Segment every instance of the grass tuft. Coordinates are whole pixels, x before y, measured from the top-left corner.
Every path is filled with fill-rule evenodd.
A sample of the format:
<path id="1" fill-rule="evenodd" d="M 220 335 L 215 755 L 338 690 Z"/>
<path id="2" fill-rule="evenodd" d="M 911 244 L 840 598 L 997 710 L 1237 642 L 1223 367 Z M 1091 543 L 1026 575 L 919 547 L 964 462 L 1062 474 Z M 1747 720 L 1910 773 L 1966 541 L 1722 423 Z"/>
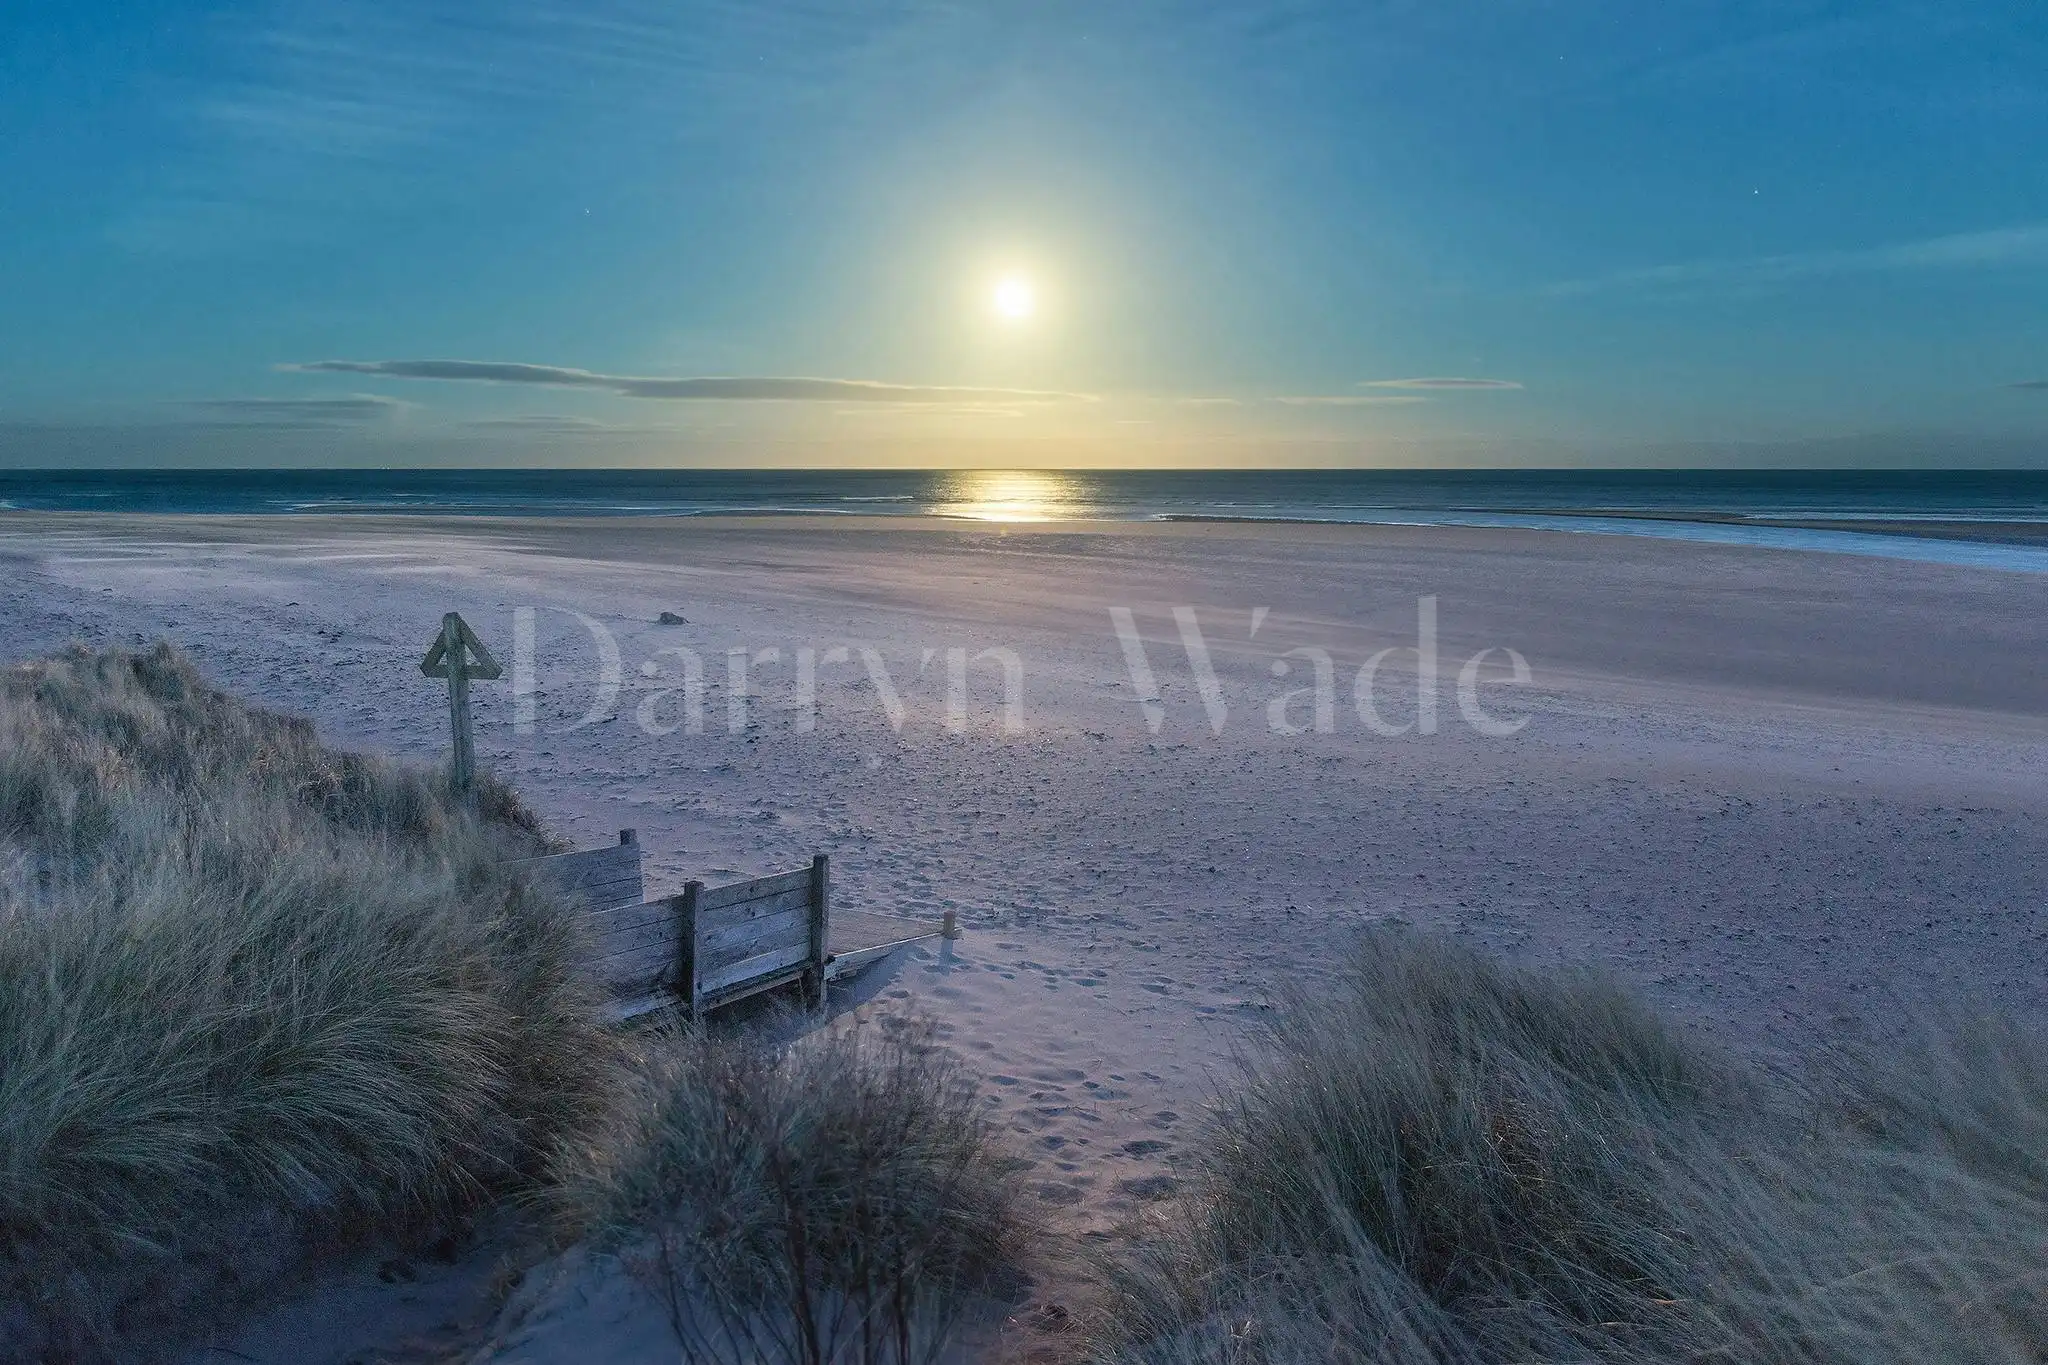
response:
<path id="1" fill-rule="evenodd" d="M 2048 1222 L 2041 1177 L 2048 1052 L 2024 1031 L 1998 1024 L 1936 1034 L 1919 1051 L 1839 1052 L 1818 1082 L 1758 1073 L 1679 1037 L 1662 1020 L 1600 977 L 1517 971 L 1403 931 L 1371 933 L 1340 982 L 1283 1010 L 1247 1057 L 1243 1087 L 1224 1099 L 1189 1174 L 1193 1192 L 1128 1259 L 1105 1268 L 1114 1292 L 1098 1332 L 1101 1358 L 1123 1362 L 1382 1361 L 2038 1361 L 2048 1343 Z"/>
<path id="2" fill-rule="evenodd" d="M 936 1360 L 975 1295 L 1004 1287 L 1030 1249 L 1013 1175 L 968 1084 L 927 1030 L 888 1020 L 787 1040 L 686 1027 L 614 1039 L 597 1025 L 573 913 L 503 863 L 553 849 L 532 814 L 500 784 L 458 800 L 436 774 L 322 747 L 308 723 L 242 706 L 162 648 L 70 653 L 0 672 L 0 1362 L 145 1356 L 288 1284 L 338 1247 L 435 1233 L 482 1202 L 516 1190 L 552 1201 L 568 1232 L 618 1256 L 667 1308 L 685 1361 L 897 1365 Z M 1370 933 L 1340 977 L 1274 1014 L 1184 1170 L 1183 1196 L 1101 1270 L 1107 1293 L 1088 1347 L 1116 1365 L 1246 1362 L 1951 1362 L 1978 1365 L 2048 1358 L 2048 1046 L 2010 1021 L 1959 1019 L 1903 1045 L 1834 1048 L 1808 1073 L 1767 1072 L 1693 1040 L 1603 977 L 1517 970 L 1390 928 Z"/>
<path id="3" fill-rule="evenodd" d="M 477 804 L 454 799 L 438 775 L 321 746 L 308 722 L 251 709 L 205 684 L 185 658 L 163 645 L 145 652 L 76 650 L 0 673 L 0 1359 L 91 1358 L 197 1328 L 293 1274 L 333 1243 L 429 1227 L 529 1177 L 596 1106 L 594 1061 L 608 1046 L 576 974 L 572 925 L 561 904 L 497 867 L 505 858 L 548 851 L 537 822 L 504 787 L 487 783 Z"/>
<path id="4" fill-rule="evenodd" d="M 997 1150 L 968 1085 L 923 1028 L 897 1021 L 817 1033 L 779 1052 L 768 1040 L 689 1030 L 654 1037 L 619 1122 L 606 1127 L 604 1142 L 565 1153 L 562 1193 L 573 1227 L 616 1250 L 666 1309 L 687 1363 L 770 1361 L 801 1365 L 904 1365 L 935 1359 L 973 1296 L 994 1286 L 1016 1261 L 1021 1239 L 1012 1161 Z"/>

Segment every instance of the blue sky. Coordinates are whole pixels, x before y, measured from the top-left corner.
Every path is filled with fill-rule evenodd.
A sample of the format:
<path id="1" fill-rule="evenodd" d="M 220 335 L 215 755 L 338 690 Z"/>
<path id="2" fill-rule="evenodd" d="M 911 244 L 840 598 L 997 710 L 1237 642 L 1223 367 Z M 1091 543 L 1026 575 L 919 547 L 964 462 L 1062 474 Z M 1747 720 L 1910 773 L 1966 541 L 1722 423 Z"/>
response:
<path id="1" fill-rule="evenodd" d="M 2037 3 L 1252 3 L 664 3 L 14 4 L 0 16 L 0 454 L 6 464 L 1463 464 L 2048 465 L 2048 17 Z M 1031 316 L 1005 319 L 990 301 L 1003 279 L 1029 286 Z"/>

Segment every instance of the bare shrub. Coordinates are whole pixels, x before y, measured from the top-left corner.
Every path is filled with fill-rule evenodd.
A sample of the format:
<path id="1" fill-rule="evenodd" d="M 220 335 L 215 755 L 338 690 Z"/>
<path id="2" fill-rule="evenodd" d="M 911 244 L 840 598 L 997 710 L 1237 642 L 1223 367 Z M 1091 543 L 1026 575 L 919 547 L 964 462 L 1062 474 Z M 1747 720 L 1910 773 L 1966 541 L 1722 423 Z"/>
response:
<path id="1" fill-rule="evenodd" d="M 565 1197 L 575 1225 L 615 1249 L 667 1309 L 687 1362 L 902 1365 L 935 1359 L 968 1300 L 1002 1273 L 1016 1252 L 1018 1223 L 1010 1164 L 994 1149 L 968 1086 L 920 1028 L 883 1025 L 843 1029 L 805 1038 L 779 1053 L 768 1040 L 685 1030 L 653 1038 L 622 1118 L 607 1127 L 603 1145 L 569 1154 L 563 1169 Z"/>

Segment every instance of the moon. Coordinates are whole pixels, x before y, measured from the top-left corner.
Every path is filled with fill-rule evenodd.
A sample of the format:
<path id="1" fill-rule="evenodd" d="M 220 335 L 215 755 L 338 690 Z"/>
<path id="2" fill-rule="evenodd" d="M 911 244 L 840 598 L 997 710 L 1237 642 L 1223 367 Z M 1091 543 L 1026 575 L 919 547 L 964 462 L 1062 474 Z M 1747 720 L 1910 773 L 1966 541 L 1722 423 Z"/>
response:
<path id="1" fill-rule="evenodd" d="M 998 316 L 1008 321 L 1019 322 L 1029 318 L 1036 310 L 1036 292 L 1029 280 L 1021 276 L 1007 276 L 997 281 L 992 294 L 992 303 Z"/>

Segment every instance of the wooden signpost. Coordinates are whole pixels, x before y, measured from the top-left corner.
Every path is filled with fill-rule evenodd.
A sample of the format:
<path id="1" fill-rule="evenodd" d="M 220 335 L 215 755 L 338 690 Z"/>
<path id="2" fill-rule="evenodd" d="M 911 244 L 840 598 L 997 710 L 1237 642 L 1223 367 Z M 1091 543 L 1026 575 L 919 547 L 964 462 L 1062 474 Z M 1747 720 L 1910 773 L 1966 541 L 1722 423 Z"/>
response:
<path id="1" fill-rule="evenodd" d="M 469 679 L 494 680 L 502 676 L 501 667 L 462 618 L 454 611 L 444 615 L 441 631 L 422 662 L 421 671 L 425 676 L 448 679 L 453 742 L 452 779 L 455 789 L 466 792 L 473 784 L 474 760 L 469 703 Z"/>

